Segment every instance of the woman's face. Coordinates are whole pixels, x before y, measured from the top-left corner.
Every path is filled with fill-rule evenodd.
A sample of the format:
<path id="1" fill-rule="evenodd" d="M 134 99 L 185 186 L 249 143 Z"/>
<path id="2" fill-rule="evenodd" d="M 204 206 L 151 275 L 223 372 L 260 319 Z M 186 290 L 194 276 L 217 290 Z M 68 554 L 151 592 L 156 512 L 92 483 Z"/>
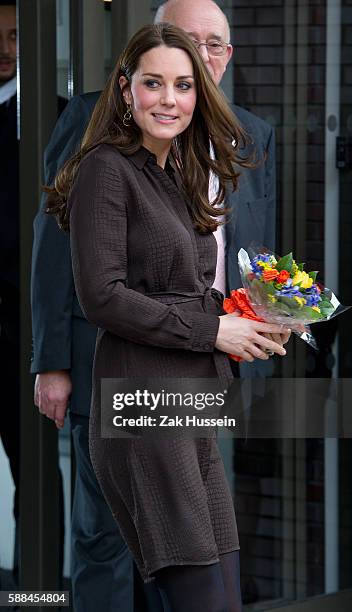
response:
<path id="1" fill-rule="evenodd" d="M 143 145 L 153 152 L 162 145 L 171 144 L 173 138 L 185 130 L 191 122 L 196 102 L 196 89 L 192 61 L 186 52 L 177 48 L 170 48 L 163 45 L 152 49 L 142 55 L 140 59 L 137 71 L 133 74 L 131 84 L 126 87 L 123 93 L 126 103 L 131 104 L 134 122 L 141 128 L 143 136 Z M 126 78 L 120 77 L 120 87 L 126 82 Z"/>

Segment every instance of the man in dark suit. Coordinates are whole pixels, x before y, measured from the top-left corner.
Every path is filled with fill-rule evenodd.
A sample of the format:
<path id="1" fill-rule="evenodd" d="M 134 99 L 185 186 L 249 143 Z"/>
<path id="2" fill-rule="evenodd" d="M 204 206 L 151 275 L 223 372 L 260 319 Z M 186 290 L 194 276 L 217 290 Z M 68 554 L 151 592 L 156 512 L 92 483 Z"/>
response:
<path id="1" fill-rule="evenodd" d="M 0 437 L 8 458 L 15 489 L 13 513 L 16 525 L 13 576 L 15 583 L 18 583 L 19 558 L 18 533 L 20 469 L 20 355 L 20 293 L 19 288 L 20 266 L 19 247 L 20 243 L 19 184 L 19 145 L 17 125 L 17 115 L 16 42 L 17 38 L 16 23 L 16 0 L 0 0 L 0 175 L 0 366 L 3 383 L 3 405 L 8 407 L 3 413 L 0 423 Z M 63 492 L 60 472 L 60 527 L 63 531 Z M 63 110 L 67 101 L 58 97 L 58 115 Z M 63 560 L 63 539 L 60 549 L 61 569 Z"/>
<path id="2" fill-rule="evenodd" d="M 101 494 L 89 461 L 88 448 L 88 422 L 91 388 L 91 375 L 96 333 L 96 329 L 86 321 L 79 306 L 74 289 L 68 236 L 59 231 L 53 218 L 44 214 L 45 202 L 43 197 L 41 208 L 35 219 L 32 276 L 32 296 L 34 351 L 31 371 L 37 374 L 35 389 L 35 402 L 43 413 L 53 419 L 58 427 L 62 427 L 69 402 L 71 423 L 77 461 L 76 485 L 72 521 L 72 575 L 75 610 L 89 612 L 97 607 L 97 602 L 108 589 L 112 606 L 104 605 L 104 611 L 118 609 L 126 612 L 132 608 L 116 604 L 130 586 L 130 560 L 119 533 Z M 252 239 L 273 247 L 275 228 L 275 199 L 274 134 L 270 126 L 243 109 L 234 107 L 238 118 L 255 143 L 259 155 L 265 156 L 265 163 L 250 171 L 242 173 L 240 190 L 235 194 L 229 194 L 226 204 L 235 210 L 236 224 L 226 225 L 227 284 L 231 289 L 240 285 L 236 263 L 236 253 L 241 246 L 247 247 Z M 180 0 L 170 0 L 157 12 L 156 21 L 166 20 L 182 27 L 194 38 L 215 81 L 219 83 L 232 53 L 227 20 L 216 4 L 207 0 L 187 2 Z M 99 92 L 73 97 L 55 128 L 45 156 L 45 183 L 50 184 L 61 166 L 77 148 L 99 95 Z M 214 34 L 226 47 L 226 54 L 215 58 L 208 53 L 205 44 L 213 40 Z M 181 22 L 186 11 L 187 23 Z M 153 604 L 152 611 L 157 612 L 157 604 Z"/>
<path id="3" fill-rule="evenodd" d="M 19 508 L 19 390 L 18 386 L 19 370 L 19 199 L 18 177 L 19 171 L 19 148 L 17 136 L 17 98 L 16 75 L 16 3 L 9 0 L 0 3 L 0 171 L 0 331 L 0 357 L 2 380 L 6 381 L 3 387 L 3 405 L 7 407 L 3 412 L 0 422 L 0 436 L 8 458 L 15 489 L 13 514 L 17 525 Z M 16 542 L 13 574 L 16 582 L 18 571 L 18 547 Z"/>

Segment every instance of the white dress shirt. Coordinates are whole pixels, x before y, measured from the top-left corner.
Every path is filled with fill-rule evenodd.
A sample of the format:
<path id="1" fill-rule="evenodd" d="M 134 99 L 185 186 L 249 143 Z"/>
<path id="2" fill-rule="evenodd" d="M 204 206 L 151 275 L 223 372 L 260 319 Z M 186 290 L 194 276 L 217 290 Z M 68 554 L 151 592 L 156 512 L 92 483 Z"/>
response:
<path id="1" fill-rule="evenodd" d="M 214 233 L 218 247 L 217 257 L 216 274 L 213 287 L 219 291 L 225 296 L 226 294 L 226 279 L 225 256 L 225 247 L 226 243 L 225 226 L 221 224 Z M 211 172 L 210 171 L 209 190 L 209 201 L 213 202 L 217 195 L 219 188 L 219 184 L 218 177 Z M 211 146 L 211 156 L 214 157 L 214 153 Z M 217 220 L 223 220 L 223 217 L 216 217 Z M 218 206 L 222 207 L 223 203 Z"/>
<path id="2" fill-rule="evenodd" d="M 17 88 L 17 80 L 16 76 L 10 80 L 0 87 L 0 104 L 2 104 L 6 102 L 15 95 Z"/>

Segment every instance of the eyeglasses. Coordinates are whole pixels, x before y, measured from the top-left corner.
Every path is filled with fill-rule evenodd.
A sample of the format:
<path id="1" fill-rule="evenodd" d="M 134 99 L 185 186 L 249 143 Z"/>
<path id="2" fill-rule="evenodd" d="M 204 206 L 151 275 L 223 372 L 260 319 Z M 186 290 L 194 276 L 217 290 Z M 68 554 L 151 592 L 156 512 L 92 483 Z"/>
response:
<path id="1" fill-rule="evenodd" d="M 193 38 L 192 41 L 199 51 L 201 46 L 205 46 L 209 55 L 216 56 L 221 56 L 225 54 L 230 44 L 218 41 L 219 40 L 211 40 L 207 42 L 201 42 Z"/>

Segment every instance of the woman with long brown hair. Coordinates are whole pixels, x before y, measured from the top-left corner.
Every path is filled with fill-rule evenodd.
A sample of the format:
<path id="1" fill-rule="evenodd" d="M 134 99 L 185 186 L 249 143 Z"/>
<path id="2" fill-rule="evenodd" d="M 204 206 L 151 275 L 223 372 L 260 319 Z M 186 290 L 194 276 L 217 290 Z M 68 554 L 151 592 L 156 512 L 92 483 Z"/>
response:
<path id="1" fill-rule="evenodd" d="M 96 106 L 78 153 L 63 167 L 49 192 L 48 212 L 56 215 L 62 228 L 70 231 L 73 269 L 77 294 L 87 319 L 99 326 L 94 362 L 90 433 L 90 455 L 100 485 L 145 582 L 154 578 L 168 610 L 187 612 L 236 612 L 241 609 L 239 582 L 238 539 L 234 510 L 215 437 L 164 436 L 161 428 L 159 436 L 106 438 L 101 436 L 101 379 L 217 378 L 225 387 L 231 383 L 232 376 L 227 353 L 235 353 L 248 361 L 268 358 L 267 350 L 285 355 L 282 345 L 263 335 L 280 333 L 280 327 L 223 314 L 221 294 L 212 288 L 215 273 L 217 248 L 213 233 L 225 211 L 218 207 L 229 182 L 236 189 L 240 167 L 250 163 L 238 154 L 247 139 L 222 95 L 210 78 L 194 45 L 184 32 L 167 24 L 142 27 L 129 42 Z M 218 178 L 219 189 L 215 201 L 208 201 L 210 172 Z"/>

